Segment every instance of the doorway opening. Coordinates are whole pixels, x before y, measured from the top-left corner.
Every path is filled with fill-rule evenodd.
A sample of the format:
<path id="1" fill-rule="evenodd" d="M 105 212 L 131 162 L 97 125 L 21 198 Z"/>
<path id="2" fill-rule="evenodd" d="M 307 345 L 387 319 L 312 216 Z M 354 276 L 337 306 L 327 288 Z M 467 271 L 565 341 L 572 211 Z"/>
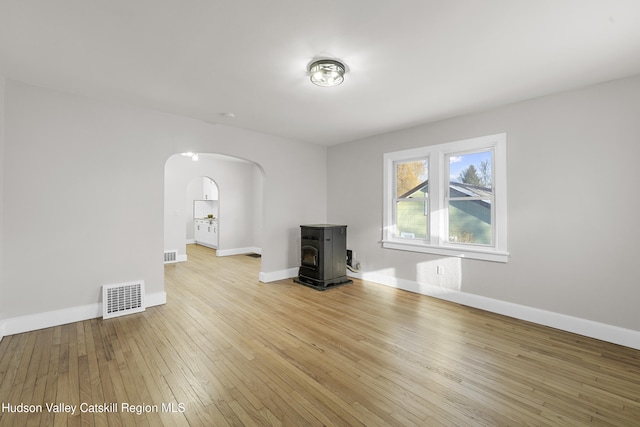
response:
<path id="1" fill-rule="evenodd" d="M 165 212 L 164 241 L 165 251 L 176 250 L 178 262 L 187 260 L 186 244 L 201 244 L 216 250 L 216 256 L 262 254 L 263 216 L 263 193 L 264 173 L 262 168 L 256 163 L 233 157 L 218 154 L 198 153 L 198 161 L 178 154 L 172 156 L 165 162 Z"/>
<path id="2" fill-rule="evenodd" d="M 187 244 L 199 244 L 214 249 L 218 249 L 219 241 L 219 232 L 220 224 L 219 205 L 220 199 L 218 186 L 214 180 L 206 175 L 190 180 L 186 190 L 185 220 L 186 232 L 186 240 Z"/>

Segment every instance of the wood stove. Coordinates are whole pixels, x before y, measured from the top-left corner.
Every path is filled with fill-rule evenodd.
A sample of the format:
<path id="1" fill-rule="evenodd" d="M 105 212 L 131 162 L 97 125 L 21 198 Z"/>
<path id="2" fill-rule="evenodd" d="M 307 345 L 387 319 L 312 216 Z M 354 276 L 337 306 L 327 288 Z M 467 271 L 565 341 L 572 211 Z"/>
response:
<path id="1" fill-rule="evenodd" d="M 301 264 L 299 270 L 299 277 L 295 281 L 301 284 L 312 287 L 318 290 L 323 290 L 353 282 L 346 275 L 346 225 L 316 224 L 314 225 L 301 225 Z"/>

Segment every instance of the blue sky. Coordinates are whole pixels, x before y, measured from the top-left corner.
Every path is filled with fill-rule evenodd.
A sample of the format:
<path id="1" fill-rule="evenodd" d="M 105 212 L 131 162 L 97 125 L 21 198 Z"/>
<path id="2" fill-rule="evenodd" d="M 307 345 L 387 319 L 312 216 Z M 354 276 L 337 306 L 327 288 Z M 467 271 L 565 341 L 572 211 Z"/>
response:
<path id="1" fill-rule="evenodd" d="M 479 166 L 483 160 L 487 160 L 491 161 L 491 151 L 484 151 L 486 152 L 472 153 L 459 155 L 450 157 L 450 180 L 455 182 L 459 182 L 458 177 L 461 171 L 466 168 L 470 165 L 473 164 L 476 169 L 479 170 Z"/>

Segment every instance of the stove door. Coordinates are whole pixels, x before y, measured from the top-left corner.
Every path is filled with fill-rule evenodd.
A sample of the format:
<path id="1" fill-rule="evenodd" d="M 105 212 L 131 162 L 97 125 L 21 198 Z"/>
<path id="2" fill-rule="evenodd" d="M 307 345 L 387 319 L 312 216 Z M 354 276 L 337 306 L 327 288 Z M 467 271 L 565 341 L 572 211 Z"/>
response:
<path id="1" fill-rule="evenodd" d="M 301 246 L 301 262 L 302 266 L 309 267 L 307 268 L 317 269 L 319 260 L 318 259 L 318 249 L 315 247 L 307 245 Z"/>

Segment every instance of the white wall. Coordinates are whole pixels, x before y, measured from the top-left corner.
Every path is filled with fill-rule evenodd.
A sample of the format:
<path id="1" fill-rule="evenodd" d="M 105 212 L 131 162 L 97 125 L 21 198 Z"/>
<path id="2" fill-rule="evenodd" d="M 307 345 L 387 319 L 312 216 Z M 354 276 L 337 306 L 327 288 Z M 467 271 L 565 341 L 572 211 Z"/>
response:
<path id="1" fill-rule="evenodd" d="M 267 279 L 297 266 L 299 223 L 326 221 L 326 148 L 158 112 L 109 103 L 35 87 L 8 80 L 5 89 L 4 203 L 2 237 L 4 267 L 1 282 L 0 320 L 99 303 L 101 285 L 145 279 L 147 294 L 163 292 L 164 206 L 164 163 L 174 154 L 187 151 L 218 153 L 246 159 L 261 165 L 265 174 L 263 218 L 262 271 Z M 318 183 L 313 198 L 301 205 L 297 195 L 306 192 L 306 182 Z M 19 330 L 15 320 L 10 332 Z"/>
<path id="2" fill-rule="evenodd" d="M 462 293 L 542 310 L 540 317 L 556 313 L 640 332 L 640 285 L 640 229 L 638 222 L 640 199 L 636 193 L 640 152 L 640 76 L 511 105 L 483 113 L 461 117 L 330 147 L 328 157 L 329 222 L 348 224 L 348 248 L 355 250 L 365 273 L 384 282 L 415 289 L 417 284 L 435 276 L 434 269 L 442 257 L 384 249 L 380 246 L 382 219 L 382 155 L 387 152 L 506 132 L 508 148 L 508 243 L 511 256 L 507 264 L 462 259 Z"/>
<path id="3" fill-rule="evenodd" d="M 5 117 L 4 110 L 4 103 L 5 81 L 4 76 L 0 75 L 0 166 L 2 166 L 0 169 L 0 305 L 2 304 L 3 294 L 2 286 L 3 280 L 3 247 L 2 242 L 4 231 L 3 233 L 4 201 L 4 136 L 5 132 L 4 117 Z M 2 332 L 0 329 L 0 338 L 3 336 Z"/>
<path id="4" fill-rule="evenodd" d="M 252 187 L 254 191 L 255 200 L 254 198 L 255 209 L 262 212 L 262 206 L 265 204 L 263 188 L 264 190 L 264 181 L 262 171 L 257 167 L 253 169 L 253 180 Z M 253 239 L 254 245 L 259 248 L 262 248 L 263 222 L 264 215 L 253 215 L 253 228 L 254 232 Z"/>
<path id="5" fill-rule="evenodd" d="M 184 210 L 184 222 L 186 231 L 186 235 L 185 235 L 187 242 L 195 240 L 195 231 L 193 215 L 188 214 L 194 211 L 194 200 L 198 200 L 202 198 L 203 190 L 203 184 L 202 177 L 195 177 L 187 185 Z M 165 250 L 177 250 L 177 248 L 168 248 L 166 239 L 167 215 L 171 213 L 173 208 L 168 205 L 166 177 L 166 165 L 165 167 Z M 180 216 L 180 212 L 174 212 L 175 216 Z"/>
<path id="6" fill-rule="evenodd" d="M 248 248 L 260 247 L 254 236 L 262 234 L 262 230 L 255 230 L 256 217 L 263 218 L 262 206 L 254 201 L 262 199 L 262 185 L 256 185 L 254 179 L 257 166 L 253 163 L 234 161 L 230 159 L 225 160 L 219 156 L 211 157 L 206 154 L 199 154 L 199 161 L 195 162 L 188 158 L 177 154 L 167 160 L 165 170 L 165 250 L 177 249 L 179 255 L 186 255 L 185 239 L 187 238 L 184 222 L 184 217 L 190 217 L 193 223 L 192 212 L 185 212 L 185 200 L 187 189 L 194 180 L 199 180 L 200 184 L 191 186 L 197 193 L 196 198 L 202 200 L 202 177 L 206 176 L 214 180 L 218 186 L 219 194 L 219 242 L 218 251 L 232 251 Z"/>

